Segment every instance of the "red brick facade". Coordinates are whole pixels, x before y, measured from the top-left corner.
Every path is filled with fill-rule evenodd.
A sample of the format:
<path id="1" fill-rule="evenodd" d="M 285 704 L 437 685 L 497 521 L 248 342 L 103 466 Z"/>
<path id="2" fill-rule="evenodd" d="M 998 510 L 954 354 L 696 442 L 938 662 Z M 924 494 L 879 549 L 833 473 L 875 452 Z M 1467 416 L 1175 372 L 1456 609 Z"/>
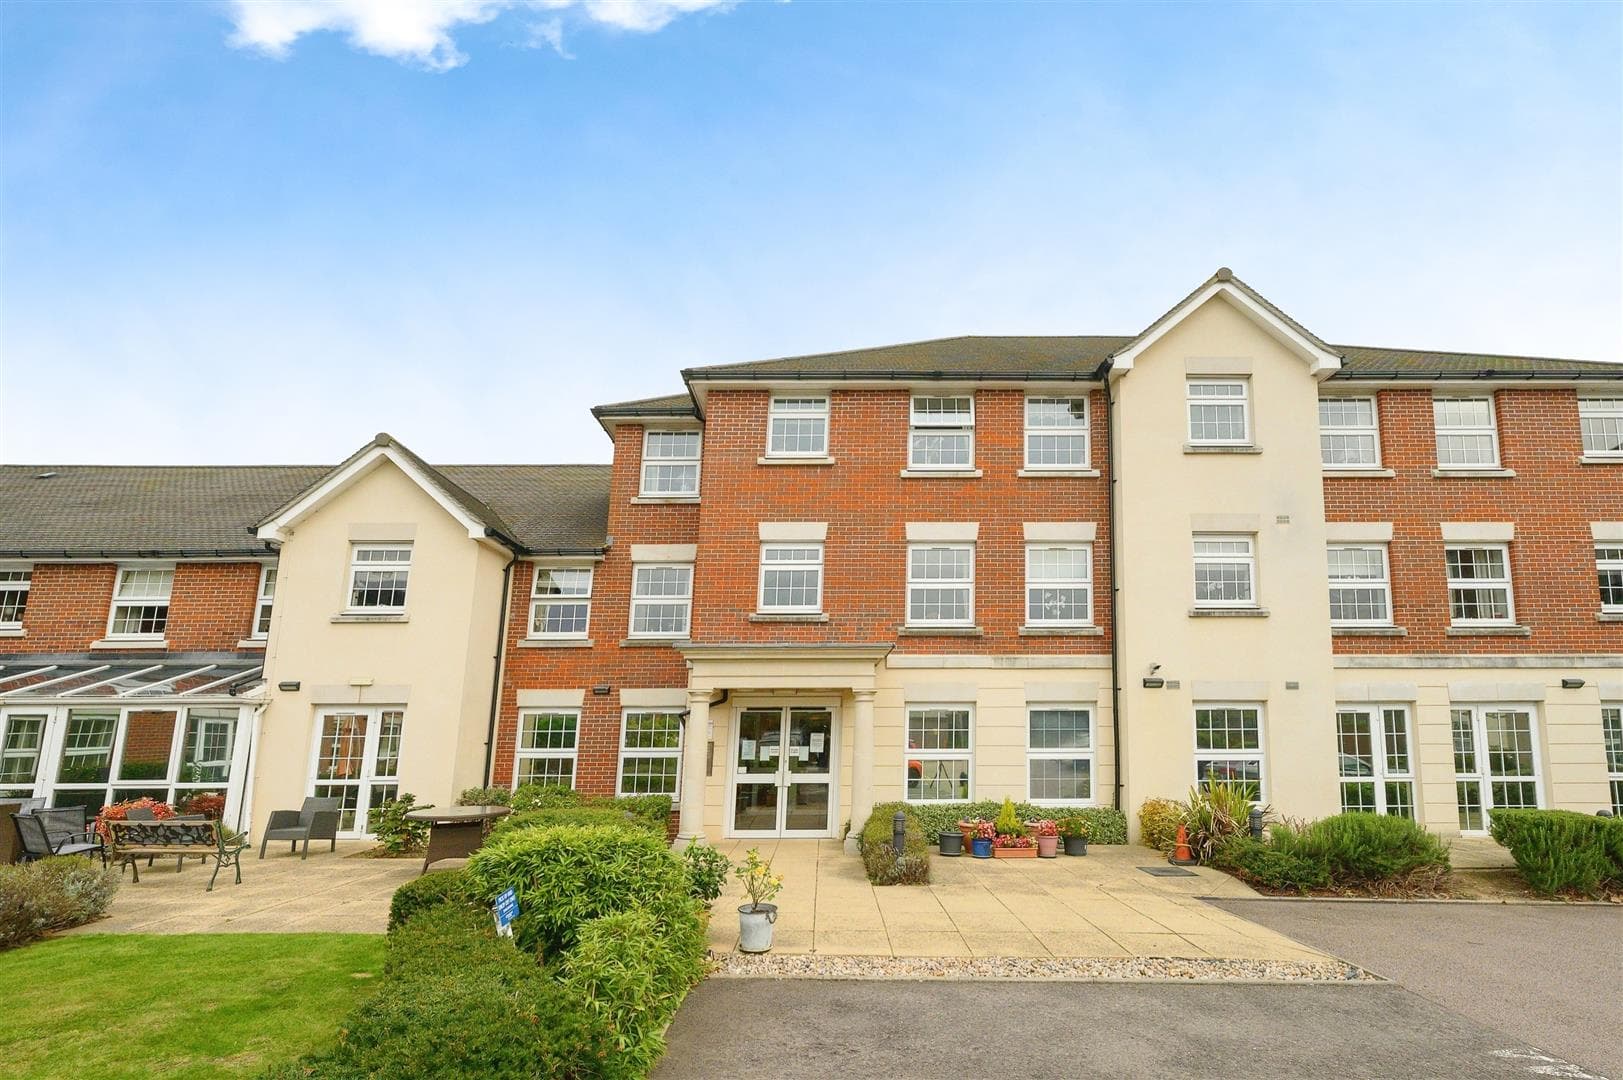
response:
<path id="1" fill-rule="evenodd" d="M 89 651 L 93 643 L 106 637 L 118 564 L 35 562 L 23 624 L 24 636 L 0 638 L 0 653 L 56 653 Z M 252 634 L 261 566 L 258 562 L 181 562 L 176 563 L 168 620 L 164 640 L 169 651 L 230 651 Z"/>

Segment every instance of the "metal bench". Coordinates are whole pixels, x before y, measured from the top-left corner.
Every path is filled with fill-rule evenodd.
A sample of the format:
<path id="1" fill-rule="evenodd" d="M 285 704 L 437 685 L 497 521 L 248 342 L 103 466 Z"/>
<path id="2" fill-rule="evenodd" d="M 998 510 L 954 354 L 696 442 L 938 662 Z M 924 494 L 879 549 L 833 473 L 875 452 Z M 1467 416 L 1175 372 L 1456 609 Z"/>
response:
<path id="1" fill-rule="evenodd" d="M 250 846 L 244 837 L 228 837 L 217 821 L 185 821 L 170 819 L 150 821 L 110 821 L 106 823 L 110 834 L 110 858 L 121 866 L 128 865 L 131 869 L 134 883 L 139 883 L 139 860 L 143 858 L 174 856 L 181 858 L 195 856 L 214 863 L 215 867 L 206 891 L 212 891 L 220 869 L 228 864 L 235 869 L 235 882 L 241 884 L 240 854 Z"/>

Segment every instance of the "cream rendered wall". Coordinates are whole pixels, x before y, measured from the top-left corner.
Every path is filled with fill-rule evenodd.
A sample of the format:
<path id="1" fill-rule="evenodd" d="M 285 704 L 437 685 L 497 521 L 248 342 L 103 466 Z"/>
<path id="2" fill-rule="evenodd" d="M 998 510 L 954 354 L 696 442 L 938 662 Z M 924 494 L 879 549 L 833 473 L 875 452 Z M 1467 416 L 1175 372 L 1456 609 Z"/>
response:
<path id="1" fill-rule="evenodd" d="M 281 549 L 276 601 L 265 663 L 269 698 L 252 767 L 255 818 L 262 822 L 273 809 L 298 807 L 308 790 L 317 708 L 344 704 L 404 706 L 399 790 L 415 794 L 421 802 L 448 806 L 461 789 L 481 784 L 504 554 L 470 538 L 464 528 L 398 468 L 385 460 L 297 524 Z M 405 622 L 334 622 L 346 606 L 352 526 L 408 526 L 413 549 Z M 279 681 L 298 680 L 298 692 L 278 691 Z"/>
<path id="2" fill-rule="evenodd" d="M 1409 705 L 1416 767 L 1418 813 L 1423 824 L 1442 835 L 1459 833 L 1450 710 L 1456 706 L 1494 703 L 1532 708 L 1536 721 L 1536 749 L 1542 774 L 1540 792 L 1544 806 L 1590 813 L 1611 806 L 1600 718 L 1601 704 L 1623 701 L 1623 669 L 1586 662 L 1561 666 L 1527 666 L 1519 658 L 1500 665 L 1433 667 L 1396 666 L 1376 667 L 1377 657 L 1358 657 L 1358 667 L 1340 666 L 1336 672 L 1337 702 Z M 1562 678 L 1583 678 L 1583 689 L 1561 689 Z"/>
<path id="3" fill-rule="evenodd" d="M 1262 702 L 1266 798 L 1277 810 L 1293 816 L 1314 817 L 1335 812 L 1337 803 L 1325 531 L 1317 414 L 1318 385 L 1305 362 L 1219 296 L 1197 309 L 1142 353 L 1112 388 L 1116 399 L 1118 549 L 1121 553 L 1120 633 L 1125 793 L 1123 804 L 1136 835 L 1136 810 L 1147 797 L 1184 797 L 1195 779 L 1193 713 L 1197 695 L 1209 701 L 1243 698 Z M 1193 519 L 1199 515 L 1250 517 L 1256 522 L 1257 594 L 1267 618 L 1193 617 Z M 1187 453 L 1186 360 L 1249 360 L 1252 439 L 1260 454 Z M 1141 682 L 1153 664 L 1180 688 L 1144 689 Z"/>

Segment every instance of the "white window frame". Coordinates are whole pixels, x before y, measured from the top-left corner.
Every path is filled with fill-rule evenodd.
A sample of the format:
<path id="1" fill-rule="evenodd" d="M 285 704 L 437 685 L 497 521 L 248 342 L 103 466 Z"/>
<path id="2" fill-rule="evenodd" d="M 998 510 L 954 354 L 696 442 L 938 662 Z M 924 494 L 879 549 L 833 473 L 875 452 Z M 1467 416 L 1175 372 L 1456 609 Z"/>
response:
<path id="1" fill-rule="evenodd" d="M 693 589 L 694 581 L 694 564 L 690 562 L 645 562 L 632 564 L 632 590 L 628 628 L 628 636 L 633 638 L 679 640 L 687 638 L 691 632 Z M 682 604 L 687 612 L 681 632 L 635 630 L 638 607 L 642 604 Z M 639 570 L 673 568 L 688 570 L 686 594 L 638 594 Z"/>
<path id="2" fill-rule="evenodd" d="M 1382 459 L 1377 398 L 1373 395 L 1327 395 L 1319 399 L 1320 419 L 1321 467 L 1328 471 L 1371 469 L 1380 467 Z M 1325 436 L 1370 437 L 1373 441 L 1373 460 L 1365 462 L 1333 462 L 1327 459 L 1329 448 L 1325 444 Z M 1323 407 L 1330 402 L 1354 402 L 1367 403 L 1370 410 L 1370 423 L 1366 425 L 1325 424 L 1322 413 Z"/>
<path id="3" fill-rule="evenodd" d="M 1606 396 L 1580 396 L 1578 402 L 1581 435 L 1584 458 L 1623 459 L 1623 393 Z M 1603 434 L 1598 430 L 1603 423 L 1609 426 L 1615 425 L 1618 431 L 1618 444 L 1613 448 L 1591 448 L 1590 443 L 1592 437 L 1599 441 Z M 1590 421 L 1597 421 L 1592 431 Z"/>
<path id="4" fill-rule="evenodd" d="M 578 758 L 581 735 L 582 709 L 573 707 L 531 707 L 520 709 L 515 735 L 512 787 L 515 790 L 524 783 L 534 783 L 539 781 L 521 779 L 522 763 L 527 760 L 568 760 L 570 764 L 570 780 L 568 787 L 574 790 L 578 785 Z M 573 745 L 566 748 L 549 747 L 523 748 L 526 718 L 543 716 L 571 717 L 574 721 Z"/>
<path id="5" fill-rule="evenodd" d="M 774 542 L 761 544 L 758 580 L 757 611 L 763 614 L 817 614 L 823 611 L 824 543 L 816 541 L 801 542 Z M 767 576 L 769 569 L 776 571 L 810 571 L 815 573 L 815 594 L 810 605 L 768 605 L 767 600 Z M 770 552 L 815 552 L 815 560 L 776 561 L 769 563 L 766 555 Z"/>
<path id="6" fill-rule="evenodd" d="M 1460 826 L 1464 835 L 1482 835 L 1487 833 L 1495 803 L 1493 799 L 1493 784 L 1496 779 L 1514 783 L 1532 783 L 1535 796 L 1535 808 L 1544 809 L 1547 804 L 1544 789 L 1543 772 L 1539 742 L 1540 726 L 1537 710 L 1530 703 L 1450 704 L 1450 725 L 1454 775 L 1456 783 L 1456 813 L 1460 810 L 1458 802 L 1460 786 L 1469 783 L 1479 783 L 1480 807 L 1483 816 L 1482 828 L 1468 830 Z M 1490 771 L 1493 758 L 1489 755 L 1486 733 L 1487 718 L 1490 713 L 1524 713 L 1528 718 L 1529 747 L 1532 771 L 1530 775 L 1495 775 Z M 1459 765 L 1460 745 L 1456 730 L 1456 716 L 1468 715 L 1470 719 L 1474 772 L 1462 772 Z"/>
<path id="7" fill-rule="evenodd" d="M 1237 610 L 1257 608 L 1259 604 L 1256 543 L 1256 536 L 1244 534 L 1195 533 L 1192 538 L 1192 580 L 1194 587 L 1193 607 L 1204 610 Z M 1236 565 L 1246 567 L 1251 596 L 1247 599 L 1231 600 L 1200 599 L 1198 568 L 1203 565 Z M 1245 554 L 1228 554 L 1200 553 L 1198 547 L 1201 542 L 1216 543 L 1243 543 L 1247 546 Z"/>
<path id="8" fill-rule="evenodd" d="M 771 458 L 823 458 L 828 456 L 830 408 L 830 398 L 824 395 L 773 394 L 769 403 L 765 457 Z M 774 443 L 779 421 L 822 420 L 820 440 L 821 445 L 809 450 L 774 449 Z M 794 408 L 792 402 L 812 406 L 808 408 Z"/>
<path id="9" fill-rule="evenodd" d="M 654 794 L 668 794 L 674 801 L 680 797 L 682 777 L 681 755 L 687 726 L 677 708 L 622 708 L 616 776 L 616 796 Z M 674 759 L 676 765 L 673 791 L 668 792 L 627 792 L 624 785 L 626 761 L 638 759 Z M 677 718 L 677 745 L 673 748 L 628 747 L 627 742 L 629 731 L 629 718 L 634 715 L 673 716 Z"/>
<path id="10" fill-rule="evenodd" d="M 1603 751 L 1606 756 L 1611 802 L 1614 815 L 1623 817 L 1623 703 L 1613 702 L 1602 702 L 1601 709 Z"/>
<path id="11" fill-rule="evenodd" d="M 1623 582 L 1623 540 L 1612 542 L 1600 542 L 1595 545 L 1597 585 L 1600 586 L 1600 576 L 1607 573 L 1620 575 L 1620 582 Z M 1623 600 L 1611 603 L 1606 602 L 1604 588 L 1600 590 L 1601 612 L 1608 614 L 1623 614 Z"/>
<path id="12" fill-rule="evenodd" d="M 1250 446 L 1252 442 L 1252 421 L 1250 399 L 1250 379 L 1234 377 L 1191 377 L 1186 380 L 1186 419 L 1185 432 L 1190 446 Z M 1241 408 L 1243 434 L 1237 438 L 1195 437 L 1195 405 L 1237 405 Z M 1222 397 L 1196 396 L 1192 388 L 1198 385 L 1228 385 L 1241 387 L 1242 393 L 1237 397 L 1230 396 Z"/>
<path id="13" fill-rule="evenodd" d="M 590 634 L 591 600 L 595 583 L 595 567 L 590 564 L 551 565 L 536 564 L 532 577 L 532 586 L 527 637 L 532 640 L 584 640 Z M 536 628 L 544 621 L 545 612 L 553 606 L 584 607 L 587 615 L 580 631 L 548 632 Z M 555 571 L 586 574 L 586 588 L 584 593 L 542 593 L 541 588 L 545 576 Z"/>
<path id="14" fill-rule="evenodd" d="M 1087 396 L 1028 395 L 1025 399 L 1024 469 L 1028 471 L 1046 471 L 1059 472 L 1091 469 L 1091 423 L 1090 404 Z M 1053 463 L 1036 463 L 1032 461 L 1032 447 L 1033 437 L 1051 436 L 1070 438 L 1080 437 L 1082 441 L 1082 459 L 1077 462 Z M 1067 426 L 1038 425 L 1032 422 L 1032 406 L 1065 403 L 1069 408 L 1070 414 L 1081 422 Z M 1079 415 L 1076 410 L 1079 403 L 1081 408 Z"/>
<path id="15" fill-rule="evenodd" d="M 1194 774 L 1196 787 L 1206 784 L 1201 775 L 1201 763 L 1226 761 L 1241 762 L 1257 761 L 1258 789 L 1256 803 L 1266 803 L 1268 795 L 1268 777 L 1266 761 L 1266 710 L 1261 702 L 1202 702 L 1194 703 L 1191 713 L 1191 730 L 1194 747 Z M 1220 749 L 1202 749 L 1199 745 L 1199 712 L 1219 709 L 1248 710 L 1256 712 L 1257 746 L 1255 750 L 1226 748 Z"/>
<path id="16" fill-rule="evenodd" d="M 1368 619 L 1340 618 L 1336 616 L 1333 602 L 1331 609 L 1331 625 L 1339 627 L 1390 626 L 1394 624 L 1393 603 L 1388 545 L 1380 543 L 1345 543 L 1327 545 L 1327 558 L 1333 553 L 1339 551 L 1375 551 L 1379 556 L 1381 565 L 1380 576 L 1376 578 L 1351 577 L 1343 578 L 1329 577 L 1329 591 L 1333 593 L 1336 589 L 1377 591 L 1381 594 L 1385 618 Z"/>
<path id="17" fill-rule="evenodd" d="M 703 436 L 701 431 L 691 428 L 650 428 L 644 430 L 639 487 L 639 497 L 659 499 L 683 499 L 698 498 L 700 491 Z M 693 478 L 691 490 L 660 490 L 651 488 L 649 484 L 650 468 L 658 466 L 688 466 L 693 466 Z M 694 440 L 693 456 L 673 457 L 649 457 L 649 444 L 657 436 L 691 436 Z"/>
<path id="18" fill-rule="evenodd" d="M 1092 544 L 1083 543 L 1027 543 L 1025 550 L 1026 573 L 1025 588 L 1025 625 L 1033 627 L 1089 627 L 1093 625 L 1094 611 L 1094 597 L 1092 568 L 1093 558 Z M 1086 593 L 1086 611 L 1081 619 L 1032 618 L 1033 594 L 1048 589 L 1080 589 Z M 1032 569 L 1033 552 L 1060 550 L 1080 553 L 1085 576 L 1080 578 L 1034 579 Z"/>
<path id="19" fill-rule="evenodd" d="M 1415 769 L 1416 755 L 1409 706 L 1387 702 L 1383 704 L 1338 704 L 1335 711 L 1338 764 L 1338 799 L 1342 812 L 1366 812 L 1361 808 L 1349 810 L 1344 792 L 1349 785 L 1367 783 L 1372 785 L 1375 803 L 1372 812 L 1385 816 L 1402 816 L 1418 822 L 1420 808 L 1417 798 L 1418 787 Z M 1349 774 L 1343 770 L 1348 756 L 1341 749 L 1343 715 L 1366 715 L 1371 743 L 1371 773 L 1367 775 Z M 1393 814 L 1394 805 L 1388 798 L 1387 784 L 1407 784 L 1409 793 L 1408 814 Z M 1401 736 L 1407 769 L 1393 769 L 1392 764 L 1394 730 Z M 1390 726 L 1395 717 L 1396 726 Z"/>
<path id="20" fill-rule="evenodd" d="M 355 614 L 401 614 L 405 612 L 410 593 L 411 570 L 414 552 L 413 543 L 409 541 L 387 542 L 351 542 L 349 570 L 347 580 L 345 612 Z M 405 595 L 400 605 L 358 605 L 354 603 L 357 574 L 369 571 L 379 571 L 405 574 Z M 363 551 L 391 552 L 389 551 L 406 551 L 406 559 L 362 560 L 359 554 Z"/>
<path id="21" fill-rule="evenodd" d="M 257 589 L 253 623 L 249 637 L 253 640 L 268 640 L 271 617 L 274 605 L 274 595 L 278 574 L 278 563 L 265 563 L 261 567 Z"/>
<path id="22" fill-rule="evenodd" d="M 925 703 L 909 702 L 904 710 L 902 744 L 904 761 L 903 778 L 903 802 L 923 804 L 975 801 L 975 744 L 976 710 L 972 703 Z M 907 775 L 907 762 L 912 760 L 927 761 L 966 761 L 967 791 L 962 799 L 955 795 L 944 799 L 915 797 L 910 793 L 910 779 Z M 934 711 L 964 711 L 967 715 L 966 746 L 962 749 L 923 749 L 910 747 L 911 721 L 915 713 Z"/>
<path id="23" fill-rule="evenodd" d="M 975 623 L 976 544 L 972 543 L 924 542 L 907 545 L 907 582 L 904 613 L 906 626 L 923 628 L 940 627 L 972 627 Z M 914 619 L 912 599 L 915 589 L 967 589 L 967 615 L 961 619 Z M 932 579 L 915 577 L 915 555 L 924 551 L 939 550 L 968 551 L 968 579 Z"/>
<path id="24" fill-rule="evenodd" d="M 1034 805 L 1049 806 L 1097 806 L 1098 777 L 1097 772 L 1097 727 L 1094 706 L 1082 703 L 1056 703 L 1028 703 L 1026 711 L 1026 801 Z M 1052 799 L 1038 798 L 1033 792 L 1031 770 L 1032 762 L 1042 760 L 1087 761 L 1089 796 L 1081 799 Z M 1032 715 L 1037 712 L 1070 711 L 1084 713 L 1087 723 L 1087 748 L 1036 748 L 1031 744 Z"/>
<path id="25" fill-rule="evenodd" d="M 1433 394 L 1433 412 L 1437 462 L 1440 469 L 1459 470 L 1498 470 L 1501 466 L 1501 452 L 1497 432 L 1497 412 L 1494 394 Z M 1491 449 L 1491 460 L 1486 462 L 1445 462 L 1441 440 L 1445 434 L 1456 436 L 1488 436 Z M 1441 422 L 1440 407 L 1443 403 L 1452 401 L 1461 402 L 1486 402 L 1489 420 L 1485 426 L 1476 425 L 1444 427 Z"/>
<path id="26" fill-rule="evenodd" d="M 9 578 L 18 575 L 15 580 L 0 580 L 0 593 L 22 593 L 21 605 L 18 618 L 14 620 L 0 620 L 0 630 L 22 630 L 28 601 L 31 594 L 31 585 L 33 565 L 26 563 L 0 563 L 0 574 Z"/>
<path id="27" fill-rule="evenodd" d="M 377 807 L 371 802 L 375 787 L 394 787 L 397 799 L 400 793 L 400 765 L 403 759 L 406 708 L 402 705 L 352 705 L 348 706 L 324 706 L 316 710 L 307 775 L 306 796 L 315 797 L 316 787 L 339 788 L 355 787 L 357 795 L 353 829 L 339 830 L 339 837 L 369 837 L 369 812 Z M 326 718 L 335 715 L 362 715 L 367 719 L 359 770 L 354 777 L 324 780 L 317 777 Z M 398 713 L 400 726 L 399 742 L 394 749 L 395 772 L 387 774 L 378 770 L 384 716 Z"/>
<path id="28" fill-rule="evenodd" d="M 1450 543 L 1445 546 L 1445 573 L 1451 626 L 1463 627 L 1480 626 L 1505 626 L 1514 625 L 1516 616 L 1509 545 L 1504 543 L 1476 543 Z M 1500 578 L 1455 578 L 1447 571 L 1447 553 L 1457 551 L 1472 551 L 1477 550 L 1492 550 L 1500 553 L 1504 568 L 1504 576 Z M 1507 614 L 1504 618 L 1482 619 L 1466 619 L 1456 617 L 1454 613 L 1455 602 L 1454 597 L 1455 590 L 1490 590 L 1499 588 L 1504 589 Z"/>
<path id="29" fill-rule="evenodd" d="M 975 469 L 975 399 L 973 393 L 962 394 L 914 395 L 910 398 L 910 417 L 908 451 L 908 469 L 924 471 L 965 471 Z M 968 435 L 968 460 L 963 462 L 939 463 L 920 462 L 917 458 L 917 435 L 942 432 L 960 432 Z M 920 404 L 924 402 L 952 402 L 963 401 L 968 403 L 967 411 L 939 412 L 919 412 Z"/>
<path id="30" fill-rule="evenodd" d="M 165 638 L 172 600 L 175 563 L 119 563 L 116 568 L 112 598 L 107 624 L 106 637 L 111 640 L 143 640 L 160 641 Z M 160 607 L 164 609 L 163 616 L 164 628 L 156 632 L 143 633 L 115 632 L 120 608 Z M 161 597 L 120 597 L 126 574 L 134 572 L 156 572 L 169 574 L 168 588 Z"/>

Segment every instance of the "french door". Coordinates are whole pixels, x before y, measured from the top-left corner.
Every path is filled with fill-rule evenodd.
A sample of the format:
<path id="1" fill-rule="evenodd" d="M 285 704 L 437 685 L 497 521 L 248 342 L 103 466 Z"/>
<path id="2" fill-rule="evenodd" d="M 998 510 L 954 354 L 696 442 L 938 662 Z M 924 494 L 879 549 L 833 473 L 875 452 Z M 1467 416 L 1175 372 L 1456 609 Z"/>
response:
<path id="1" fill-rule="evenodd" d="M 820 706 L 765 706 L 740 708 L 733 748 L 733 787 L 731 833 L 736 836 L 825 837 L 833 835 L 836 785 L 835 718 L 831 708 Z"/>
<path id="2" fill-rule="evenodd" d="M 1450 711 L 1455 766 L 1459 824 L 1463 833 L 1480 833 L 1487 830 L 1493 809 L 1539 808 L 1540 775 L 1533 715 L 1530 709 L 1501 706 L 1456 707 Z"/>
<path id="3" fill-rule="evenodd" d="M 400 750 L 403 731 L 403 710 L 392 708 L 357 709 L 324 711 L 318 714 L 309 791 L 312 796 L 338 798 L 340 811 L 339 834 L 360 837 L 369 834 L 368 819 L 369 811 L 397 797 Z"/>

